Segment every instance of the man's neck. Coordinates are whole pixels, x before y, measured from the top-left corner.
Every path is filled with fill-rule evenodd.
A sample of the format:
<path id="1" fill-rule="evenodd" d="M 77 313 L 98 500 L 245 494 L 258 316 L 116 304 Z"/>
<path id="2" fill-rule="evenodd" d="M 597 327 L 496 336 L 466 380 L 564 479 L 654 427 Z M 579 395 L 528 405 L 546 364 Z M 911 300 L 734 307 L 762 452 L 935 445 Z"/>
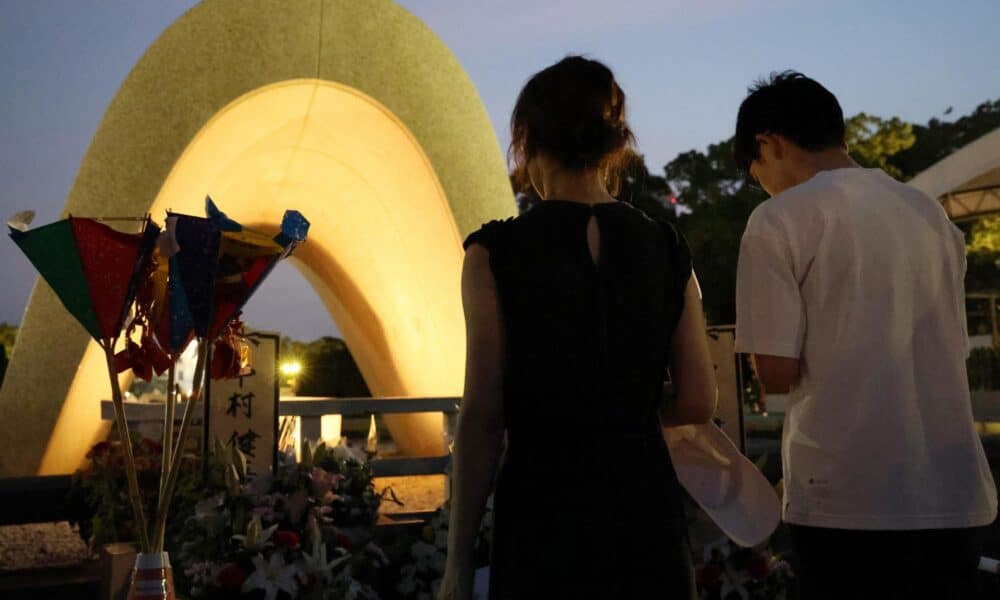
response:
<path id="1" fill-rule="evenodd" d="M 860 168 L 859 164 L 851 158 L 845 149 L 839 148 L 834 148 L 817 152 L 802 152 L 798 160 L 798 167 L 796 171 L 797 184 L 807 181 L 820 172 L 846 168 Z"/>

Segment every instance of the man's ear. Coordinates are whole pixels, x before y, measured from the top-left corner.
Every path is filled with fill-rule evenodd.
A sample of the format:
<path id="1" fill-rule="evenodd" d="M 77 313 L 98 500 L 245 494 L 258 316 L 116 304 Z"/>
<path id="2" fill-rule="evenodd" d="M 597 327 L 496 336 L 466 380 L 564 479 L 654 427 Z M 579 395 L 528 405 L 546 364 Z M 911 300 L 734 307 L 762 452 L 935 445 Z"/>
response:
<path id="1" fill-rule="evenodd" d="M 779 134 L 767 134 L 771 141 L 771 151 L 775 160 L 779 160 L 783 159 L 785 154 L 789 151 L 789 147 L 793 144 L 786 138 Z"/>
<path id="2" fill-rule="evenodd" d="M 783 157 L 785 149 L 785 143 L 781 136 L 767 133 L 762 133 L 755 136 L 757 142 L 759 147 L 759 153 L 762 160 L 766 162 L 769 161 L 779 160 Z"/>

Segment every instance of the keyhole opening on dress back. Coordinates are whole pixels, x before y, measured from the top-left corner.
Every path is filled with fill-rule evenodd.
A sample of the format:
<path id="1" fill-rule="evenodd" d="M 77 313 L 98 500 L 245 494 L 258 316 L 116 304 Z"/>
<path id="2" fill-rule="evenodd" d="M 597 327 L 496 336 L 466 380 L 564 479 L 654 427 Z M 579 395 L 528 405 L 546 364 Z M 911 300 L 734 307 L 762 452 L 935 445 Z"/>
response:
<path id="1" fill-rule="evenodd" d="M 592 214 L 589 218 L 587 228 L 587 240 L 588 248 L 592 261 L 595 266 L 599 265 L 600 255 L 600 231 L 596 216 Z"/>

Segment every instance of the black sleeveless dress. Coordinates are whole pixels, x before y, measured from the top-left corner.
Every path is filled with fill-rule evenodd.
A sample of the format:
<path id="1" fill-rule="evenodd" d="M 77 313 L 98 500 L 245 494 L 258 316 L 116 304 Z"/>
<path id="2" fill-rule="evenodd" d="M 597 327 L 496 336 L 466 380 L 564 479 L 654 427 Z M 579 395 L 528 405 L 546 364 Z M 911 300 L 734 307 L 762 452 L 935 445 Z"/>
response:
<path id="1" fill-rule="evenodd" d="M 669 224 L 655 222 L 626 203 L 589 205 L 565 200 L 548 200 L 518 218 L 490 222 L 468 237 L 464 245 L 480 244 L 487 248 L 501 306 L 505 338 L 504 403 L 507 444 L 495 488 L 490 593 L 491 600 L 542 598 L 693 598 L 695 592 L 680 487 L 659 428 L 658 414 L 671 339 L 683 307 L 683 294 L 691 272 L 691 256 L 682 237 Z M 587 244 L 587 225 L 593 214 L 600 232 L 600 258 L 595 265 Z"/>

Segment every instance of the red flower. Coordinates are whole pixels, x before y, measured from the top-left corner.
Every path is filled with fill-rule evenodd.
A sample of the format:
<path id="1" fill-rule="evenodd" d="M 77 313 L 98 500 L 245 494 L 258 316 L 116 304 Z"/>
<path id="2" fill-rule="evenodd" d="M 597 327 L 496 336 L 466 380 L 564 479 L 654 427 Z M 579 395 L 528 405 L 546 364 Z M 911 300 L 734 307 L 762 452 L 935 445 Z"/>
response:
<path id="1" fill-rule="evenodd" d="M 336 532 L 335 537 L 337 544 L 349 551 L 353 550 L 353 544 L 350 538 L 345 534 L 340 532 Z"/>
<path id="2" fill-rule="evenodd" d="M 767 578 L 769 574 L 769 568 L 767 562 L 762 557 L 756 556 L 749 561 L 748 570 L 749 575 L 755 580 L 759 581 Z"/>
<path id="3" fill-rule="evenodd" d="M 139 443 L 141 451 L 153 455 L 161 455 L 163 450 L 162 444 L 159 442 L 150 438 L 142 438 Z"/>
<path id="4" fill-rule="evenodd" d="M 222 588 L 230 590 L 240 590 L 247 577 L 247 573 L 237 564 L 231 563 L 219 571 L 218 576 L 218 580 Z"/>
<path id="5" fill-rule="evenodd" d="M 278 547 L 283 547 L 294 550 L 299 548 L 300 544 L 300 537 L 296 532 L 285 530 L 277 530 L 272 536 L 273 543 Z"/>

